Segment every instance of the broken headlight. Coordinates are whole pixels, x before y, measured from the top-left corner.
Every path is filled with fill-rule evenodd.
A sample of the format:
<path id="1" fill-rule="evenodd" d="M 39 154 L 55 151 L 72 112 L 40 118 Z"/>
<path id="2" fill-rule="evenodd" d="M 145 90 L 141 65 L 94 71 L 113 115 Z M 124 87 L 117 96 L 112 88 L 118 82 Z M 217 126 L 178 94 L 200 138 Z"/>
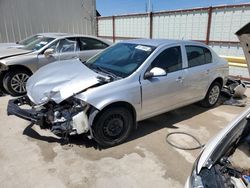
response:
<path id="1" fill-rule="evenodd" d="M 75 132 L 79 133 L 84 132 L 87 125 L 85 114 L 88 109 L 88 104 L 80 100 L 73 97 L 72 97 L 68 99 L 59 104 L 56 104 L 50 101 L 47 105 L 46 103 L 47 109 L 47 113 L 46 117 L 47 121 L 51 126 L 51 130 L 56 134 L 63 134 L 61 133 L 73 134 L 73 132 Z M 78 124 L 82 124 L 83 120 L 86 125 L 81 125 L 79 128 Z"/>
<path id="2" fill-rule="evenodd" d="M 190 175 L 189 187 L 194 188 L 204 188 L 203 182 L 202 181 L 202 177 L 198 174 L 197 173 L 196 168 L 197 170 L 197 165 L 199 160 L 196 160 L 194 164 L 191 176 Z"/>
<path id="3" fill-rule="evenodd" d="M 190 178 L 190 187 L 193 188 L 204 188 L 204 184 L 203 186 L 201 175 L 200 177 L 196 172 L 196 170 L 193 170 L 192 174 Z"/>

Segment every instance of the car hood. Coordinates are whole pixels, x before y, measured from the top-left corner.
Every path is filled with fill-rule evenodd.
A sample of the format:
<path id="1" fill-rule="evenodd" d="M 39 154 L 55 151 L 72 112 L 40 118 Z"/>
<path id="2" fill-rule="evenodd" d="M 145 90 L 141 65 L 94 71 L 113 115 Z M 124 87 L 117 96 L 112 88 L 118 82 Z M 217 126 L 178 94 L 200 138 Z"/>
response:
<path id="1" fill-rule="evenodd" d="M 26 50 L 18 48 L 5 48 L 6 49 L 2 49 L 0 52 L 0 60 L 6 58 L 15 56 L 25 54 L 33 52 L 29 50 Z"/>
<path id="2" fill-rule="evenodd" d="M 250 22 L 244 26 L 239 30 L 236 33 L 236 34 L 240 41 L 241 47 L 243 48 L 244 54 L 245 55 L 248 67 L 249 74 L 250 72 Z"/>
<path id="3" fill-rule="evenodd" d="M 250 108 L 249 108 L 228 125 L 227 127 L 220 131 L 220 133 L 209 141 L 206 145 L 199 158 L 197 165 L 197 172 L 198 174 L 203 167 L 211 167 L 216 161 L 213 159 L 218 159 L 222 156 L 221 152 L 215 153 L 216 149 L 218 151 L 223 143 L 222 144 L 223 140 L 225 142 L 227 134 L 233 129 L 237 126 L 239 126 L 238 123 L 245 117 L 250 113 Z M 250 73 L 250 52 L 249 54 L 250 48 L 250 22 L 247 24 L 238 31 L 236 33 L 239 39 L 245 55 L 247 61 L 249 73 Z"/>
<path id="4" fill-rule="evenodd" d="M 207 143 L 202 151 L 198 161 L 196 171 L 197 169 L 197 174 L 199 174 L 202 168 L 206 167 L 210 169 L 218 160 L 226 154 L 230 148 L 226 147 L 227 146 L 231 146 L 230 144 L 234 142 L 236 138 L 237 137 L 241 136 L 243 128 L 244 128 L 240 122 L 245 118 L 249 116 L 250 112 L 250 108 L 248 108 L 231 122 L 230 124 L 223 129 L 214 137 Z M 232 140 L 232 136 L 228 136 L 229 133 L 235 136 L 233 138 Z"/>
<path id="5" fill-rule="evenodd" d="M 84 65 L 80 60 L 76 59 L 67 60 L 59 61 L 52 63 L 41 68 L 32 76 L 30 78 L 27 83 L 26 90 L 27 88 L 27 94 L 31 101 L 37 105 L 46 103 L 51 100 L 57 103 L 59 103 L 68 98 L 100 83 L 101 82 L 100 78 L 108 79 L 103 76 L 93 71 Z"/>

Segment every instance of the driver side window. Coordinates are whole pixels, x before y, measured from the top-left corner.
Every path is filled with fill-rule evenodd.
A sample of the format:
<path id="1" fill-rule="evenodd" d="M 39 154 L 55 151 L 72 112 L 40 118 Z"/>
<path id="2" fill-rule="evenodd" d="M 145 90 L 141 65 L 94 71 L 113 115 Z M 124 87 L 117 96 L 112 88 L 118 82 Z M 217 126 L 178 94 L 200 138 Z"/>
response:
<path id="1" fill-rule="evenodd" d="M 165 50 L 158 55 L 152 63 L 151 66 L 151 68 L 158 67 L 164 69 L 167 73 L 177 71 L 182 69 L 182 61 L 181 50 L 180 46 L 175 46 L 177 47 L 171 47 Z"/>

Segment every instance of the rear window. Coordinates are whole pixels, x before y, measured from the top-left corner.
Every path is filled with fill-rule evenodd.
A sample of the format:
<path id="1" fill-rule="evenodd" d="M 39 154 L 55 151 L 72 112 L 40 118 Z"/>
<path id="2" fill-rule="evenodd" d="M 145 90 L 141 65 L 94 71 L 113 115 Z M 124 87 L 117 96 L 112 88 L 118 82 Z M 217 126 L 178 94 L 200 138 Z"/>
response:
<path id="1" fill-rule="evenodd" d="M 188 61 L 188 67 L 193 67 L 206 64 L 212 63 L 212 56 L 210 50 L 204 47 L 196 46 L 186 46 L 186 50 Z"/>
<path id="2" fill-rule="evenodd" d="M 104 49 L 108 47 L 109 46 L 101 41 L 95 39 L 89 38 L 80 38 L 81 51 L 82 50 L 95 50 Z"/>

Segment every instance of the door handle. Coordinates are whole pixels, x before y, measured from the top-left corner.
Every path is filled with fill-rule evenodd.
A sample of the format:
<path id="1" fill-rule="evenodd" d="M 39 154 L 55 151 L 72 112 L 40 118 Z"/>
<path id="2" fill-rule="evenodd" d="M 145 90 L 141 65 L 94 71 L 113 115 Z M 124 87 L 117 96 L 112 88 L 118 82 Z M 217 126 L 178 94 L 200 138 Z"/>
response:
<path id="1" fill-rule="evenodd" d="M 181 82 L 182 83 L 184 79 L 183 77 L 179 76 L 176 80 L 176 82 Z"/>

